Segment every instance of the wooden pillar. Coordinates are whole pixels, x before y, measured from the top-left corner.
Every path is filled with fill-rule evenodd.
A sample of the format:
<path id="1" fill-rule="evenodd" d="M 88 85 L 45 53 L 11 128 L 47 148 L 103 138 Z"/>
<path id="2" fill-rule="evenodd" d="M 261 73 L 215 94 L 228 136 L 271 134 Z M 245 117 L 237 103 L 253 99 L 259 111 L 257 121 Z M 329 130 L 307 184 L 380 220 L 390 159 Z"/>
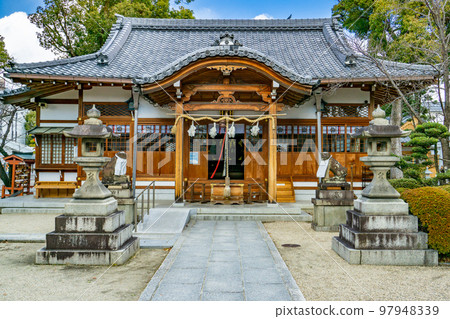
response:
<path id="1" fill-rule="evenodd" d="M 371 119 L 372 121 L 373 117 L 372 114 L 375 108 L 375 95 L 376 85 L 374 85 L 371 87 L 370 94 L 369 112 L 369 119 Z"/>
<path id="2" fill-rule="evenodd" d="M 177 123 L 176 130 L 176 134 L 175 139 L 176 137 L 175 168 L 175 202 L 179 203 L 183 203 L 184 196 L 183 195 L 183 148 L 184 118 L 180 118 Z M 183 114 L 183 109 L 182 104 L 177 103 L 176 108 L 176 116 Z"/>
<path id="3" fill-rule="evenodd" d="M 276 203 L 277 181 L 277 119 L 272 117 L 269 121 L 269 127 L 268 125 L 269 132 L 268 137 L 269 141 L 268 168 L 268 203 Z M 269 108 L 269 115 L 276 115 L 276 103 L 272 103 Z"/>
<path id="4" fill-rule="evenodd" d="M 84 93 L 83 88 L 80 84 L 77 88 L 78 90 L 78 115 L 77 120 L 79 125 L 83 124 L 82 117 L 83 119 L 83 113 Z M 82 183 L 81 178 L 82 174 L 82 170 L 81 166 L 77 165 L 77 187 L 81 187 Z M 77 139 L 77 154 L 74 154 L 74 158 L 75 156 L 77 157 L 81 156 L 81 139 Z"/>

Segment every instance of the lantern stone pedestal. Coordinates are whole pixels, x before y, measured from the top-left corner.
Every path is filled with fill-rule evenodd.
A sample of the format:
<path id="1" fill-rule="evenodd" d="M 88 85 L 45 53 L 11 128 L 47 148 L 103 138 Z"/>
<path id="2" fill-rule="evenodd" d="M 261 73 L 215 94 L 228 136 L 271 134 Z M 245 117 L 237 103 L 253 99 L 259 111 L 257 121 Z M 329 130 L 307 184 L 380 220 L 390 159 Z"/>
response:
<path id="1" fill-rule="evenodd" d="M 339 225 L 346 222 L 346 211 L 352 209 L 353 209 L 354 192 L 349 189 L 349 184 L 345 183 L 344 189 L 325 189 L 327 190 L 320 189 L 316 190 L 316 197 L 311 199 L 311 200 L 314 205 L 314 209 L 313 220 L 311 226 L 314 231 L 334 232 L 339 231 Z"/>
<path id="2" fill-rule="evenodd" d="M 319 231 L 338 232 L 340 224 L 345 223 L 346 219 L 346 211 L 353 208 L 354 193 L 350 188 L 350 184 L 346 182 L 347 169 L 343 166 L 327 152 L 321 153 L 321 160 L 317 174 L 320 181 L 317 188 L 315 198 L 310 199 L 314 205 L 313 220 L 311 226 L 313 230 Z M 330 172 L 334 175 L 330 178 Z"/>
<path id="3" fill-rule="evenodd" d="M 110 138 L 111 134 L 98 118 L 101 114 L 94 108 L 88 111 L 88 118 L 83 125 L 76 126 L 71 132 L 67 133 L 68 137 L 82 138 L 82 157 L 75 158 L 75 162 L 82 167 L 86 174 L 86 180 L 80 188 L 76 190 L 71 201 L 66 204 L 64 214 L 55 218 L 55 231 L 46 235 L 46 247 L 36 252 L 36 264 L 63 264 L 86 265 L 101 265 L 124 264 L 139 248 L 139 239 L 132 236 L 132 225 L 125 223 L 125 213 L 119 210 L 117 201 L 112 194 L 100 181 L 99 174 L 103 166 L 108 162 L 109 158 L 103 157 L 103 147 L 102 143 L 105 138 Z"/>
<path id="4" fill-rule="evenodd" d="M 332 239 L 332 249 L 351 264 L 396 265 L 418 265 L 433 266 L 438 264 L 438 251 L 428 249 L 427 242 L 428 238 L 427 234 L 418 231 L 418 220 L 416 216 L 409 215 L 408 204 L 399 198 L 400 194 L 391 186 L 386 177 L 386 173 L 399 159 L 391 155 L 391 138 L 407 136 L 410 132 L 402 132 L 398 126 L 389 125 L 384 118 L 384 112 L 379 108 L 373 112 L 374 119 L 368 127 L 357 133 L 352 137 L 367 138 L 368 142 L 368 156 L 360 159 L 374 172 L 374 177 L 371 183 L 363 190 L 361 199 L 354 200 L 354 210 L 347 210 L 346 224 L 340 225 L 339 236 Z"/>

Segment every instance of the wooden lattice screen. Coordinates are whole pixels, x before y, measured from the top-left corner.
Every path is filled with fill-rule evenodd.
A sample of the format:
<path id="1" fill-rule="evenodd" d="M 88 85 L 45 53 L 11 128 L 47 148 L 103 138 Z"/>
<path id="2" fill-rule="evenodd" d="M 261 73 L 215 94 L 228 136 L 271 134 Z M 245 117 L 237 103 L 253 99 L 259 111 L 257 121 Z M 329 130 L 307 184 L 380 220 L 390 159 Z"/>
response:
<path id="1" fill-rule="evenodd" d="M 95 107 L 101 112 L 101 116 L 130 116 L 130 112 L 128 108 L 128 104 L 126 103 L 114 102 L 96 102 L 94 103 L 83 103 L 83 115 L 86 116 L 86 112 L 95 104 Z"/>
<path id="2" fill-rule="evenodd" d="M 369 104 L 353 105 L 332 105 L 330 104 L 325 106 L 325 110 L 322 114 L 323 117 L 358 117 L 365 118 L 369 117 Z"/>

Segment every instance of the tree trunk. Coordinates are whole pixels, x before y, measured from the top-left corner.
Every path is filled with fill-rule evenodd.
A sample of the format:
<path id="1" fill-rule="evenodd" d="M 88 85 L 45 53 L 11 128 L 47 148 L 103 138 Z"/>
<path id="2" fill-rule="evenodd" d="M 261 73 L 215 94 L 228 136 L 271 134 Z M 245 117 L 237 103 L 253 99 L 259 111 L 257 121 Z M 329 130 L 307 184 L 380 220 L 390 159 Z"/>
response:
<path id="1" fill-rule="evenodd" d="M 393 125 L 401 126 L 402 114 L 402 99 L 399 98 L 392 103 L 392 108 L 390 120 L 390 124 Z M 402 156 L 402 147 L 400 138 L 392 138 L 392 153 L 398 156 Z M 403 178 L 403 172 L 398 168 L 392 167 L 390 171 L 390 179 L 399 179 Z"/>

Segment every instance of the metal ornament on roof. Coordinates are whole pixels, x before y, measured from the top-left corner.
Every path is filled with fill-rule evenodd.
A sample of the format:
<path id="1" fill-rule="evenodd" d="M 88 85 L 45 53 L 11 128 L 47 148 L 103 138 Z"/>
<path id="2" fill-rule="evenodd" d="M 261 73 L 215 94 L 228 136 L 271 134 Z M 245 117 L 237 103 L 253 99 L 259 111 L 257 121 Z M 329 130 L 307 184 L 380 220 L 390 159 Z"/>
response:
<path id="1" fill-rule="evenodd" d="M 196 128 L 193 121 L 192 122 L 192 123 L 189 129 L 188 130 L 188 134 L 190 137 L 194 137 L 196 132 Z"/>
<path id="2" fill-rule="evenodd" d="M 213 44 L 213 46 L 242 46 L 242 45 L 239 41 L 234 39 L 234 35 L 231 33 L 229 33 L 228 31 L 221 34 L 218 40 L 216 40 Z"/>

